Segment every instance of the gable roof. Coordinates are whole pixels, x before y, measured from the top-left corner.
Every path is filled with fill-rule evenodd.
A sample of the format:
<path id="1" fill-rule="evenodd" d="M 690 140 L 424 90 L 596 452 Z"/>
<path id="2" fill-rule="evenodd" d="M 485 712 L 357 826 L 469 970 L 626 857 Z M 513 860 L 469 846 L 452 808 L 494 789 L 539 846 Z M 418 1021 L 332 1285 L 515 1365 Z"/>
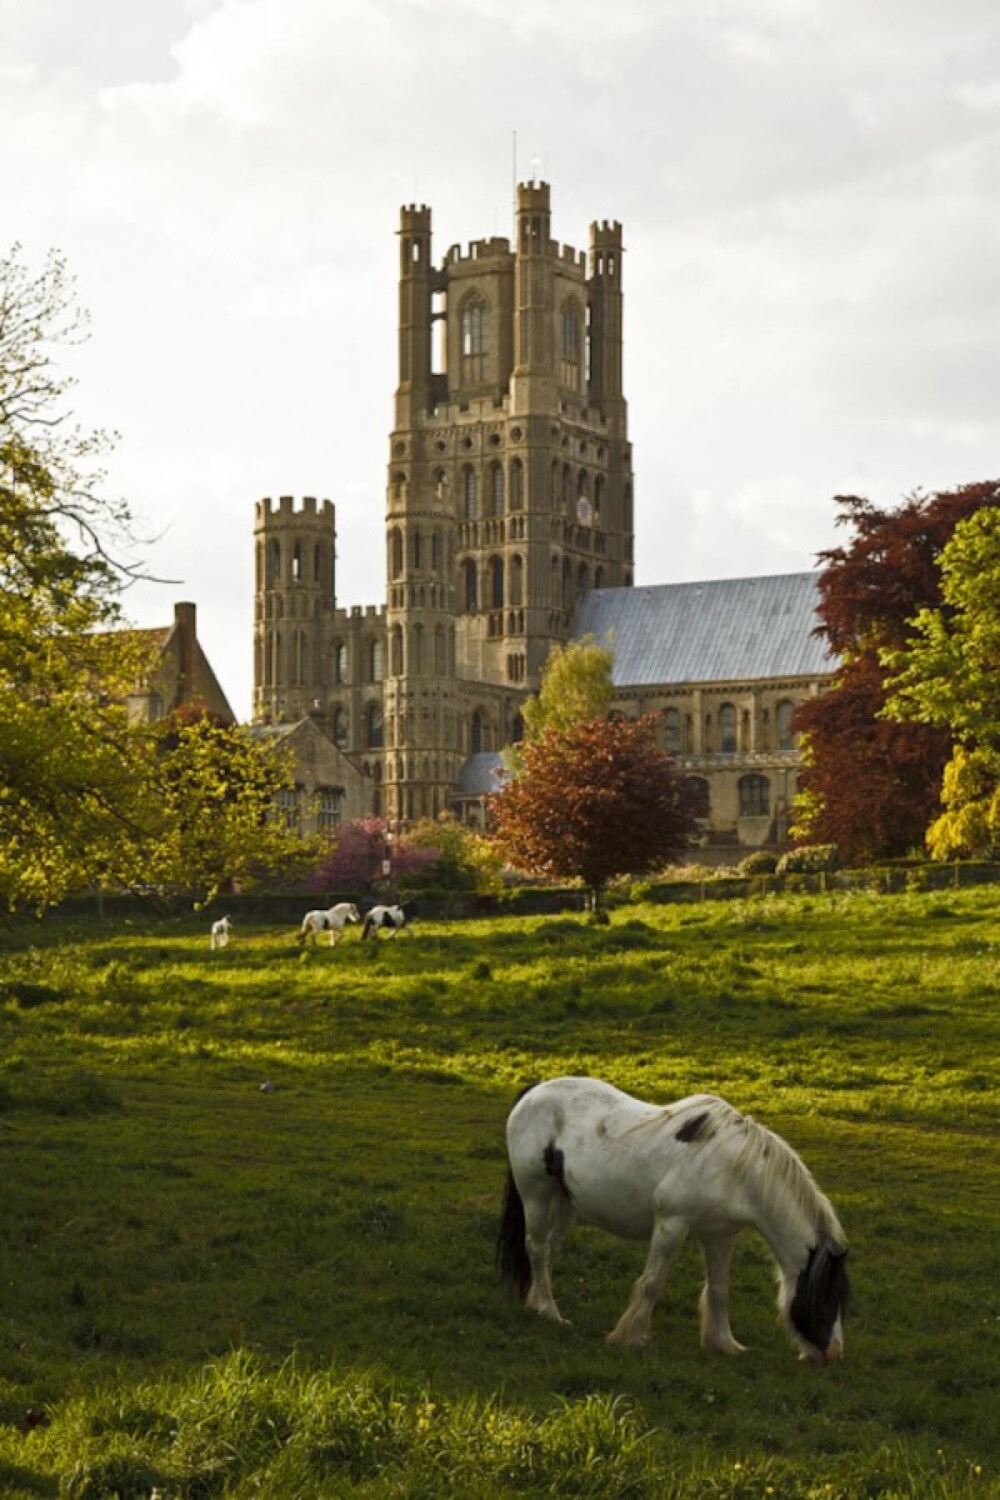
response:
<path id="1" fill-rule="evenodd" d="M 613 681 L 617 688 L 698 682 L 745 681 L 767 678 L 827 676 L 838 666 L 823 640 L 812 634 L 817 624 L 818 578 L 813 572 L 760 577 L 590 591 L 582 597 L 572 631 L 574 640 L 589 634 L 614 648 Z"/>

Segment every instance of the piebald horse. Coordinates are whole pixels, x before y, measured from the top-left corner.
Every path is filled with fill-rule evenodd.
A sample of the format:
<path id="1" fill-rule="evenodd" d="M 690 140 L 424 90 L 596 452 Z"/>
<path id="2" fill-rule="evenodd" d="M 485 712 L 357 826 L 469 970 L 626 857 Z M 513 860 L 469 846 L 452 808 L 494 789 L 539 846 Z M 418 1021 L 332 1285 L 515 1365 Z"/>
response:
<path id="1" fill-rule="evenodd" d="M 508 1177 L 496 1250 L 498 1271 L 515 1284 L 525 1305 L 557 1323 L 564 1323 L 553 1296 L 550 1277 L 553 1252 L 576 1217 L 624 1238 L 650 1241 L 645 1267 L 609 1340 L 625 1346 L 648 1342 L 653 1309 L 664 1288 L 671 1262 L 689 1234 L 700 1244 L 707 1274 L 700 1300 L 702 1345 L 730 1356 L 744 1351 L 730 1329 L 728 1302 L 730 1264 L 735 1236 L 742 1228 L 755 1228 L 769 1245 L 778 1267 L 779 1309 L 803 1356 L 822 1366 L 841 1359 L 844 1347 L 843 1319 L 848 1293 L 845 1237 L 834 1210 L 799 1157 L 784 1140 L 714 1095 L 698 1094 L 664 1106 L 644 1102 L 594 1078 L 562 1077 L 527 1088 L 519 1097 L 507 1121 Z"/>
<path id="2" fill-rule="evenodd" d="M 303 919 L 297 939 L 300 944 L 304 944 L 310 936 L 316 941 L 320 932 L 329 930 L 329 941 L 331 946 L 336 944 L 342 936 L 346 923 L 359 923 L 362 919 L 355 903 L 341 902 L 326 910 L 316 910 L 308 912 Z"/>

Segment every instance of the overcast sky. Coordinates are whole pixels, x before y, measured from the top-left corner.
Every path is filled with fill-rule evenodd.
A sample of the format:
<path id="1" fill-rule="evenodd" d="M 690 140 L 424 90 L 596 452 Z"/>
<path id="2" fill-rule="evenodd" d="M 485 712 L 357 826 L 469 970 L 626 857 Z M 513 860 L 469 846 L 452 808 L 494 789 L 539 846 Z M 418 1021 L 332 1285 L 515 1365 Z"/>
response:
<path id="1" fill-rule="evenodd" d="M 178 582 L 133 590 L 128 605 L 137 624 L 168 622 L 176 598 L 198 603 L 200 637 L 237 713 L 250 714 L 253 502 L 264 495 L 314 494 L 337 502 L 340 604 L 384 601 L 384 487 L 394 384 L 398 205 L 415 199 L 433 205 L 436 261 L 453 243 L 511 230 L 513 131 L 521 178 L 535 171 L 552 183 L 554 236 L 585 249 L 591 219 L 619 218 L 625 233 L 625 376 L 636 469 L 637 583 L 807 570 L 834 539 L 832 496 L 850 492 L 891 504 L 910 492 L 1000 476 L 1000 9 L 990 0 L 370 0 L 0 0 L 0 130 L 6 144 L 0 246 L 19 240 L 33 265 L 54 245 L 66 253 L 92 320 L 92 341 L 74 359 L 82 419 L 121 432 L 108 489 L 131 499 L 154 572 Z"/>

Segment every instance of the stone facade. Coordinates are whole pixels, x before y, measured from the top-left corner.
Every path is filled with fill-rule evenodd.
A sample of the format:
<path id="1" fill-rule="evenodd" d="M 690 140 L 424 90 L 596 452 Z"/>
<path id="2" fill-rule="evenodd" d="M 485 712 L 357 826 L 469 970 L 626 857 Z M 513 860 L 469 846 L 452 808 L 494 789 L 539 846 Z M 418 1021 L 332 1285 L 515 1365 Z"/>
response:
<path id="1" fill-rule="evenodd" d="M 633 479 L 622 378 L 622 233 L 619 223 L 593 222 L 586 254 L 551 238 L 549 185 L 535 182 L 518 186 L 514 242 L 496 237 L 450 248 L 439 266 L 433 262 L 430 208 L 410 205 L 400 210 L 398 380 L 389 449 L 386 508 L 386 605 L 346 610 L 337 607 L 335 512 L 330 501 L 263 500 L 256 505 L 255 719 L 278 724 L 310 715 L 359 770 L 369 791 L 367 809 L 398 825 L 471 803 L 463 767 L 519 737 L 522 700 L 538 688 L 545 658 L 577 631 L 581 606 L 595 593 L 608 597 L 633 591 Z M 738 788 L 720 780 L 708 820 L 754 844 L 781 833 L 785 823 L 739 811 Z M 771 698 L 815 691 L 812 679 L 780 687 L 757 669 L 726 689 L 742 724 L 772 711 Z M 680 759 L 690 775 L 729 776 L 736 763 L 716 766 L 703 742 L 704 714 L 698 709 L 698 733 Z M 690 692 L 712 695 L 711 681 L 691 687 L 662 679 L 660 695 L 644 693 L 646 705 L 670 707 Z M 617 675 L 623 711 L 635 711 L 634 683 Z"/>

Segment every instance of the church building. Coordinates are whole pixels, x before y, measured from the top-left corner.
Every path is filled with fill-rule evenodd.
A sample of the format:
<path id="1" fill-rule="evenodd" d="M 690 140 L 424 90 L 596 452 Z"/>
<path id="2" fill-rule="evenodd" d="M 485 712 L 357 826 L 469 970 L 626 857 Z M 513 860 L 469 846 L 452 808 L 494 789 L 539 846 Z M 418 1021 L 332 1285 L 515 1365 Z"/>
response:
<path id="1" fill-rule="evenodd" d="M 586 253 L 551 238 L 549 185 L 532 181 L 518 186 L 515 241 L 496 237 L 450 248 L 439 266 L 433 263 L 430 208 L 403 207 L 399 233 L 398 381 L 386 479 L 386 603 L 346 609 L 336 606 L 335 510 L 330 500 L 262 500 L 255 509 L 254 717 L 259 723 L 290 724 L 310 716 L 361 774 L 369 810 L 397 827 L 450 810 L 481 822 L 483 797 L 495 788 L 501 748 L 520 737 L 522 700 L 537 689 L 551 647 L 589 633 L 613 648 L 616 707 L 628 714 L 657 712 L 663 744 L 693 781 L 707 841 L 723 848 L 782 843 L 800 760 L 790 724 L 796 703 L 822 689 L 833 667 L 815 636 L 816 582 L 808 575 L 634 587 L 634 477 L 622 383 L 623 247 L 619 223 L 594 222 Z"/>

